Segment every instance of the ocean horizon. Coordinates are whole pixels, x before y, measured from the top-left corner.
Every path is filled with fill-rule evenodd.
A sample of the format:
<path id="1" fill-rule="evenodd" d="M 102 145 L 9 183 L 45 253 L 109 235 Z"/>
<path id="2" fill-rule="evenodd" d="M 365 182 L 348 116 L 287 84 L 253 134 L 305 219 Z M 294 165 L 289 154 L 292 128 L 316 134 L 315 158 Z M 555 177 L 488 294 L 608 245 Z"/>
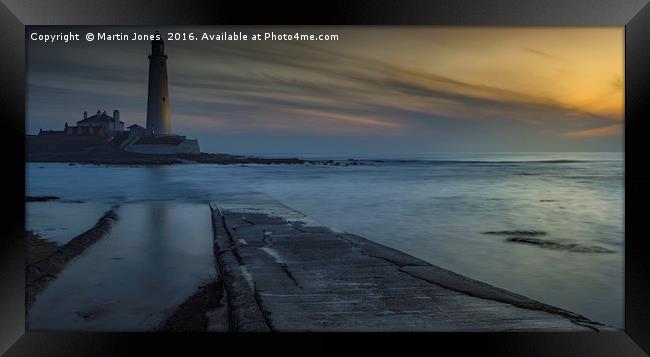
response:
<path id="1" fill-rule="evenodd" d="M 543 151 L 519 152 L 495 151 L 493 152 L 448 152 L 426 153 L 350 153 L 324 152 L 234 152 L 229 154 L 237 155 L 270 158 L 296 158 L 310 160 L 345 160 L 349 159 L 360 160 L 381 160 L 446 161 L 506 161 L 510 160 L 523 161 L 573 160 L 624 160 L 624 151 Z"/>

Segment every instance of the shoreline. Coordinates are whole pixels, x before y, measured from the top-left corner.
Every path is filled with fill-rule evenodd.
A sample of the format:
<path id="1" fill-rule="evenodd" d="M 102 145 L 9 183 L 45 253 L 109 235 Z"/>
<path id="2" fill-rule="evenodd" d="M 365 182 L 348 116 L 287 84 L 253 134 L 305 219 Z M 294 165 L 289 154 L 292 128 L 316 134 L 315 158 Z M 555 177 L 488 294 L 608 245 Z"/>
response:
<path id="1" fill-rule="evenodd" d="M 204 153 L 194 154 L 159 155 L 139 154 L 120 151 L 103 151 L 90 153 L 74 152 L 42 153 L 28 153 L 26 157 L 26 162 L 39 163 L 60 163 L 83 164 L 110 165 L 171 165 L 187 163 L 201 163 L 227 165 L 238 164 L 305 164 L 307 161 L 296 158 L 264 158 L 223 154 Z"/>

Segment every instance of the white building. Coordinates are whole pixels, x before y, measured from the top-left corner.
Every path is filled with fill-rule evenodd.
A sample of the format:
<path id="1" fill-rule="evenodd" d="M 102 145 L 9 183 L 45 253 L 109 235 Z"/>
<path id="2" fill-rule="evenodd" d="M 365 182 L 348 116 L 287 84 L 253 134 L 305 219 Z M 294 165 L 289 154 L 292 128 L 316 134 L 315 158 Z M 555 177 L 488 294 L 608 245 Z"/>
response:
<path id="1" fill-rule="evenodd" d="M 98 110 L 96 114 L 88 117 L 87 112 L 84 112 L 84 119 L 77 122 L 77 127 L 86 128 L 92 132 L 97 131 L 101 128 L 105 133 L 118 132 L 124 131 L 124 122 L 119 120 L 119 110 L 114 110 L 112 117 L 107 114 L 106 111 L 102 112 Z"/>

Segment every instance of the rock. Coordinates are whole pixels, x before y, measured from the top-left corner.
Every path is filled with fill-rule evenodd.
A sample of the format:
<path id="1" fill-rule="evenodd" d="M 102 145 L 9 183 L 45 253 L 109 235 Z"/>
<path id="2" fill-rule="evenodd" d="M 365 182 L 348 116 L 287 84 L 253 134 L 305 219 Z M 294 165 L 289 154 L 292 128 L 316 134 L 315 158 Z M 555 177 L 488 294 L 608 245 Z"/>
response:
<path id="1" fill-rule="evenodd" d="M 508 236 L 512 235 L 523 236 L 535 236 L 546 235 L 547 233 L 543 231 L 531 230 L 506 230 L 502 231 L 492 231 L 482 232 L 482 234 L 491 235 L 504 235 Z"/>
<path id="2" fill-rule="evenodd" d="M 46 201 L 57 200 L 61 198 L 57 196 L 26 196 L 26 202 L 44 202 Z"/>
<path id="3" fill-rule="evenodd" d="M 537 246 L 543 248 L 562 250 L 581 253 L 614 253 L 614 251 L 598 246 L 588 246 L 572 243 L 574 244 L 564 244 L 546 240 L 534 238 L 526 237 L 512 237 L 505 240 L 509 242 L 527 244 Z"/>

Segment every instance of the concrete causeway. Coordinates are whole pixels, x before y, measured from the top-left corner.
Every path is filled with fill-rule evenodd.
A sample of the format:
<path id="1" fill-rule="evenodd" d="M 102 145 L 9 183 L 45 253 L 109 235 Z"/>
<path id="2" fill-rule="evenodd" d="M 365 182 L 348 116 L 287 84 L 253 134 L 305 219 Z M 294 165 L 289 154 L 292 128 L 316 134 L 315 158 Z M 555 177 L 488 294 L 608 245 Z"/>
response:
<path id="1" fill-rule="evenodd" d="M 218 268 L 226 289 L 230 330 L 239 331 L 596 331 L 612 329 L 574 313 L 544 304 L 440 268 L 401 252 L 348 233 L 335 231 L 296 211 L 276 203 L 253 204 L 211 202 L 214 233 L 214 247 Z"/>

